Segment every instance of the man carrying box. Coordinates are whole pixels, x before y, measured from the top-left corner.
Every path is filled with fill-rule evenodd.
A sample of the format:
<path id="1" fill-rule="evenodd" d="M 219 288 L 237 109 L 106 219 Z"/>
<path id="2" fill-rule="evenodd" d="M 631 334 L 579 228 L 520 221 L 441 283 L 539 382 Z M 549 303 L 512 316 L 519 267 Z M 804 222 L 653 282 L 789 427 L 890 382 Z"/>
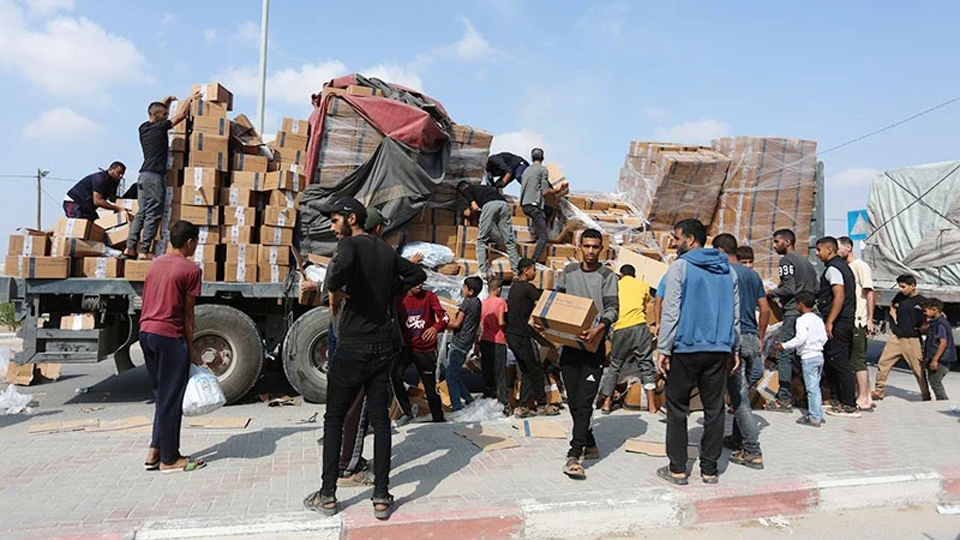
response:
<path id="1" fill-rule="evenodd" d="M 479 233 L 477 241 L 477 261 L 481 275 L 486 275 L 489 271 L 487 264 L 487 245 L 490 241 L 495 227 L 506 247 L 512 271 L 515 276 L 518 272 L 519 255 L 517 250 L 512 226 L 510 210 L 505 198 L 494 187 L 479 185 L 472 185 L 466 181 L 461 181 L 457 187 L 458 192 L 465 198 L 470 205 L 468 212 L 475 212 L 480 214 L 479 225 Z"/>
<path id="2" fill-rule="evenodd" d="M 116 212 L 130 212 L 111 202 L 116 199 L 119 182 L 123 179 L 126 168 L 122 162 L 115 161 L 108 168 L 86 176 L 71 188 L 67 193 L 63 203 L 63 207 L 66 217 L 93 220 L 98 219 L 97 208 L 104 208 Z"/>
<path id="3" fill-rule="evenodd" d="M 173 119 L 169 119 L 169 106 L 176 98 L 170 95 L 162 101 L 151 103 L 148 108 L 149 120 L 139 126 L 139 135 L 144 159 L 137 182 L 138 190 L 138 211 L 131 226 L 124 257 L 145 260 L 153 259 L 154 255 L 150 248 L 163 216 L 165 199 L 165 178 L 169 148 L 168 131 L 186 119 L 192 102 L 202 96 L 199 91 L 193 94 L 183 103 L 179 105 L 178 110 Z M 143 242 L 139 241 L 143 231 Z"/>
<path id="4" fill-rule="evenodd" d="M 571 478 L 582 479 L 586 477 L 580 459 L 599 459 L 599 450 L 591 428 L 592 415 L 602 375 L 606 351 L 606 344 L 602 342 L 594 353 L 569 346 L 562 347 L 560 366 L 564 384 L 567 390 L 568 404 L 573 421 L 573 435 L 563 472 Z M 579 242 L 582 255 L 582 262 L 570 264 L 561 273 L 556 291 L 593 300 L 600 313 L 599 319 L 592 328 L 581 333 L 580 339 L 588 343 L 603 340 L 607 332 L 619 318 L 619 289 L 617 276 L 612 270 L 600 264 L 599 257 L 603 247 L 601 231 L 589 229 L 582 233 Z"/>

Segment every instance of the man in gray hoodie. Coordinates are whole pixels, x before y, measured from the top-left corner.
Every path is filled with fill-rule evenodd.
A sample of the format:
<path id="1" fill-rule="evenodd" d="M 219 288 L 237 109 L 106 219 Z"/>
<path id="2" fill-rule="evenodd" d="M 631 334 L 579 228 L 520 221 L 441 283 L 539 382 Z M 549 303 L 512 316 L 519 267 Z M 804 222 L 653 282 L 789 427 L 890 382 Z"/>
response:
<path id="1" fill-rule="evenodd" d="M 560 365 L 564 384 L 567 390 L 568 405 L 573 421 L 573 435 L 563 472 L 572 478 L 579 479 L 586 478 L 580 459 L 599 459 L 599 450 L 590 425 L 602 375 L 606 351 L 605 341 L 602 341 L 595 353 L 566 346 L 561 350 Z M 568 265 L 562 272 L 556 291 L 593 300 L 600 314 L 599 319 L 590 330 L 584 332 L 579 336 L 585 342 L 604 340 L 607 333 L 619 316 L 618 277 L 612 270 L 600 264 L 599 257 L 603 247 L 602 233 L 598 230 L 590 229 L 583 232 L 580 238 L 581 262 Z"/>
<path id="2" fill-rule="evenodd" d="M 666 387 L 667 424 L 666 443 L 669 466 L 658 469 L 657 476 L 677 485 L 687 485 L 687 418 L 692 390 L 697 387 L 703 404 L 704 418 L 700 464 L 702 482 L 709 484 L 718 483 L 718 461 L 721 455 L 724 429 L 724 397 L 728 374 L 739 367 L 739 294 L 737 274 L 730 268 L 727 256 L 717 249 L 705 249 L 706 229 L 703 224 L 693 218 L 675 224 L 673 235 L 680 256 L 670 267 L 666 276 L 660 331 L 658 339 L 659 370 L 667 376 Z"/>

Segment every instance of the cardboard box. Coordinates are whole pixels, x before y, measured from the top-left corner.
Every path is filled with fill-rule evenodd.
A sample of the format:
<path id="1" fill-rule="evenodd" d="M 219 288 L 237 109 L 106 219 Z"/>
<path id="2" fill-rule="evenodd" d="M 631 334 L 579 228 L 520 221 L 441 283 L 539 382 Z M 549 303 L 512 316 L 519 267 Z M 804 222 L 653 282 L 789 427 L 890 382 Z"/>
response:
<path id="1" fill-rule="evenodd" d="M 228 118 L 228 110 L 225 104 L 204 100 L 197 100 L 191 103 L 191 107 L 190 114 L 191 118 L 195 120 L 200 117 L 205 117 Z"/>
<path id="2" fill-rule="evenodd" d="M 592 299 L 584 298 L 553 291 L 545 290 L 533 311 L 531 321 L 541 325 L 544 329 L 543 336 L 553 344 L 559 346 L 563 345 L 574 347 L 592 352 L 596 352 L 603 340 L 602 335 L 592 342 L 585 342 L 578 337 L 580 333 L 590 329 L 593 325 L 598 316 L 598 310 Z"/>
<path id="3" fill-rule="evenodd" d="M 123 260 L 116 258 L 99 257 L 97 258 L 84 258 L 82 261 L 82 277 L 97 278 L 101 279 L 123 277 Z"/>
<path id="4" fill-rule="evenodd" d="M 251 244 L 234 244 L 225 246 L 225 252 L 224 263 L 242 266 L 250 264 L 257 264 L 258 258 L 259 246 Z"/>
<path id="5" fill-rule="evenodd" d="M 254 191 L 240 187 L 232 187 L 228 188 L 221 188 L 219 198 L 220 203 L 225 206 L 255 207 L 259 207 L 259 193 Z"/>
<path id="6" fill-rule="evenodd" d="M 458 236 L 458 228 L 453 226 L 413 225 L 407 227 L 407 237 L 407 242 L 418 241 L 451 246 L 456 245 Z"/>
<path id="7" fill-rule="evenodd" d="M 309 141 L 309 140 L 306 134 L 294 134 L 282 130 L 277 132 L 274 144 L 277 148 L 306 151 Z"/>
<path id="8" fill-rule="evenodd" d="M 555 271 L 561 271 L 568 265 L 572 263 L 580 263 L 576 258 L 568 257 L 551 257 L 547 259 L 547 266 L 551 269 Z"/>
<path id="9" fill-rule="evenodd" d="M 193 93 L 200 92 L 202 101 L 224 104 L 227 110 L 232 110 L 233 98 L 233 94 L 221 84 L 217 82 L 194 84 L 191 91 Z"/>
<path id="10" fill-rule="evenodd" d="M 266 206 L 263 211 L 263 225 L 287 228 L 294 228 L 297 220 L 297 211 L 292 208 L 276 206 Z"/>
<path id="11" fill-rule="evenodd" d="M 232 170 L 236 172 L 255 172 L 266 173 L 268 166 L 268 159 L 264 156 L 239 153 L 235 153 L 231 161 L 232 165 Z"/>
<path id="12" fill-rule="evenodd" d="M 282 119 L 281 127 L 281 131 L 290 133 L 294 135 L 309 136 L 309 122 L 305 120 L 299 120 L 286 117 Z"/>
<path id="13" fill-rule="evenodd" d="M 669 267 L 666 263 L 637 253 L 625 247 L 620 247 L 614 266 L 614 270 L 619 273 L 621 267 L 625 264 L 630 264 L 636 269 L 636 277 L 645 281 L 652 287 L 656 287 L 660 280 L 666 273 Z"/>
<path id="14" fill-rule="evenodd" d="M 411 225 L 426 225 L 449 226 L 453 227 L 461 225 L 463 220 L 461 213 L 453 210 L 438 208 L 427 208 L 422 211 L 411 221 Z"/>
<path id="15" fill-rule="evenodd" d="M 127 281 L 134 282 L 144 282 L 148 272 L 150 265 L 152 261 L 134 260 L 126 260 L 124 266 L 124 277 Z"/>
<path id="16" fill-rule="evenodd" d="M 211 136 L 201 132 L 191 134 L 190 141 L 190 160 L 193 161 L 193 155 L 195 152 L 204 153 L 219 153 L 228 154 L 229 139 L 221 136 Z"/>
<path id="17" fill-rule="evenodd" d="M 266 206 L 283 207 L 296 209 L 299 208 L 299 193 L 291 191 L 286 191 L 277 190 L 268 192 L 263 198 L 263 201 Z"/>
<path id="18" fill-rule="evenodd" d="M 184 173 L 183 186 L 191 186 L 197 189 L 215 190 L 223 186 L 226 175 L 222 172 L 214 168 L 204 167 L 189 167 L 184 169 Z"/>
<path id="19" fill-rule="evenodd" d="M 94 221 L 76 218 L 59 218 L 56 225 L 54 233 L 54 237 L 61 238 L 76 238 L 97 241 L 101 241 L 105 230 L 101 227 L 95 225 Z"/>
<path id="20" fill-rule="evenodd" d="M 70 276 L 70 265 L 71 259 L 64 257 L 20 257 L 18 263 L 19 277 L 30 279 L 63 279 Z"/>
<path id="21" fill-rule="evenodd" d="M 442 275 L 455 276 L 462 275 L 463 268 L 462 264 L 458 263 L 449 263 L 436 268 L 435 271 Z"/>
<path id="22" fill-rule="evenodd" d="M 39 231 L 28 229 L 21 234 L 11 235 L 9 238 L 9 246 L 8 255 L 13 256 L 45 256 L 49 254 L 51 240 L 49 234 Z"/>
<path id="23" fill-rule="evenodd" d="M 228 171 L 229 167 L 229 158 L 225 149 L 223 150 L 203 151 L 195 150 L 190 153 L 189 165 L 192 167 L 201 167 L 212 168 L 224 172 Z"/>
<path id="24" fill-rule="evenodd" d="M 246 283 L 255 283 L 257 279 L 258 264 L 254 263 L 239 265 L 227 262 L 224 266 L 224 274 L 223 279 L 225 282 Z"/>
<path id="25" fill-rule="evenodd" d="M 80 238 L 54 238 L 51 249 L 51 257 L 70 257 L 75 258 L 104 256 L 106 250 L 106 246 L 103 242 L 79 239 Z"/>
<path id="26" fill-rule="evenodd" d="M 259 263 L 258 276 L 258 282 L 263 283 L 281 283 L 285 282 L 291 272 L 291 268 L 287 265 L 280 265 L 261 262 Z"/>
<path id="27" fill-rule="evenodd" d="M 186 184 L 181 189 L 181 205 L 196 206 L 216 206 L 217 202 L 218 188 L 214 187 L 202 187 L 198 189 L 191 184 Z"/>
<path id="28" fill-rule="evenodd" d="M 135 215 L 139 210 L 139 205 L 137 199 L 124 199 L 120 198 L 122 199 L 117 199 L 115 203 L 122 208 L 130 211 Z"/>
<path id="29" fill-rule="evenodd" d="M 513 229 L 515 240 L 515 242 L 520 243 L 535 243 L 536 239 L 533 232 L 530 228 L 524 227 L 520 227 L 514 226 Z"/>
<path id="30" fill-rule="evenodd" d="M 192 258 L 194 262 L 199 264 L 208 263 L 213 263 L 217 262 L 218 258 L 219 245 L 199 244 Z M 168 252 L 172 251 L 172 245 L 168 245 L 167 253 Z"/>
<path id="31" fill-rule="evenodd" d="M 9 256 L 9 255 L 5 258 L 4 271 L 4 276 L 11 277 L 19 277 L 21 272 L 21 256 Z"/>
<path id="32" fill-rule="evenodd" d="M 555 287 L 556 271 L 544 268 L 538 268 L 535 277 L 531 283 L 537 288 L 545 290 L 550 290 Z"/>
<path id="33" fill-rule="evenodd" d="M 174 171 L 183 169 L 186 163 L 186 156 L 185 152 L 174 151 L 170 151 L 167 158 L 166 169 L 169 171 L 173 170 Z"/>
<path id="34" fill-rule="evenodd" d="M 266 179 L 268 173 L 262 172 L 256 172 L 242 171 L 231 173 L 231 189 L 239 189 L 257 192 L 265 191 L 269 191 L 266 187 L 267 180 Z"/>
<path id="35" fill-rule="evenodd" d="M 438 296 L 441 305 L 448 316 L 451 320 L 455 317 L 459 310 L 459 304 L 456 302 L 446 297 Z"/>
<path id="36" fill-rule="evenodd" d="M 293 242 L 293 234 L 294 230 L 291 228 L 285 228 L 265 226 L 260 229 L 260 243 L 264 245 L 275 246 L 290 246 Z"/>
<path id="37" fill-rule="evenodd" d="M 567 244 L 548 244 L 544 251 L 544 255 L 548 258 L 577 258 L 579 254 L 576 246 Z"/>
<path id="38" fill-rule="evenodd" d="M 221 229 L 220 243 L 229 245 L 246 244 L 255 244 L 257 241 L 257 228 L 253 226 L 243 226 L 235 225 L 233 226 L 223 226 Z"/>
<path id="39" fill-rule="evenodd" d="M 244 206 L 224 206 L 223 224 L 231 226 L 237 225 L 242 226 L 249 226 L 253 227 L 257 226 L 256 212 L 256 208 Z"/>
<path id="40" fill-rule="evenodd" d="M 199 226 L 199 240 L 198 244 L 207 245 L 215 245 L 219 243 L 220 235 L 220 228 L 218 227 Z"/>
<path id="41" fill-rule="evenodd" d="M 83 330 L 94 329 L 96 326 L 96 316 L 92 313 L 82 313 L 63 316 L 60 322 L 60 330 Z"/>
<path id="42" fill-rule="evenodd" d="M 126 224 L 130 221 L 129 215 L 126 211 L 120 212 L 116 212 L 102 208 L 98 208 L 97 210 L 99 217 L 94 223 L 97 226 L 105 230 L 106 230 Z"/>
<path id="43" fill-rule="evenodd" d="M 218 263 L 214 262 L 195 262 L 201 270 L 201 281 L 219 281 L 218 270 Z"/>
<path id="44" fill-rule="evenodd" d="M 227 118 L 206 116 L 199 116 L 194 119 L 192 125 L 193 131 L 192 136 L 195 137 L 201 134 L 206 137 L 214 137 L 227 139 L 230 135 L 230 122 Z"/>
<path id="45" fill-rule="evenodd" d="M 175 208 L 172 214 L 171 222 L 175 222 L 179 220 L 187 221 L 198 226 L 216 226 L 220 225 L 220 207 L 183 205 Z"/>
<path id="46" fill-rule="evenodd" d="M 270 146 L 274 153 L 274 157 L 278 159 L 282 167 L 289 165 L 305 165 L 306 161 L 306 149 L 278 147 L 274 145 L 275 146 Z"/>
<path id="47" fill-rule="evenodd" d="M 260 245 L 258 248 L 257 262 L 261 264 L 265 263 L 279 265 L 290 266 L 292 258 L 291 253 L 291 248 L 288 246 L 270 246 Z"/>

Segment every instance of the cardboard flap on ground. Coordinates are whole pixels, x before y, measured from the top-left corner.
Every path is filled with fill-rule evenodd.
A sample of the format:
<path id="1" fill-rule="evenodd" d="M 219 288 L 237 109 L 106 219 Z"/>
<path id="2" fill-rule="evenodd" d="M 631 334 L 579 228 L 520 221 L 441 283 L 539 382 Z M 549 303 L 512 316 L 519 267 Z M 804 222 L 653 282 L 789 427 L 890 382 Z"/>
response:
<path id="1" fill-rule="evenodd" d="M 665 443 L 661 442 L 647 441 L 639 439 L 628 439 L 625 444 L 625 450 L 630 453 L 639 453 L 654 457 L 665 457 L 667 456 Z M 699 456 L 699 447 L 691 445 L 687 447 L 688 459 L 697 459 Z"/>
<path id="2" fill-rule="evenodd" d="M 245 429 L 249 424 L 252 419 L 243 417 L 233 418 L 195 418 L 188 420 L 186 427 L 189 428 L 216 429 Z"/>
<path id="3" fill-rule="evenodd" d="M 635 252 L 629 249 L 621 247 L 619 251 L 615 262 L 614 269 L 619 273 L 621 267 L 625 264 L 631 264 L 636 270 L 636 277 L 645 281 L 652 287 L 656 287 L 669 268 L 667 264 L 661 261 L 655 260 Z"/>
<path id="4" fill-rule="evenodd" d="M 514 424 L 513 427 L 519 431 L 522 436 L 529 438 L 543 438 L 568 439 L 568 434 L 567 430 L 560 422 L 545 420 L 523 420 Z"/>
<path id="5" fill-rule="evenodd" d="M 462 428 L 455 430 L 456 434 L 468 440 L 483 451 L 491 451 L 517 447 L 521 445 L 513 438 L 507 437 L 489 427 L 482 427 L 480 428 Z"/>

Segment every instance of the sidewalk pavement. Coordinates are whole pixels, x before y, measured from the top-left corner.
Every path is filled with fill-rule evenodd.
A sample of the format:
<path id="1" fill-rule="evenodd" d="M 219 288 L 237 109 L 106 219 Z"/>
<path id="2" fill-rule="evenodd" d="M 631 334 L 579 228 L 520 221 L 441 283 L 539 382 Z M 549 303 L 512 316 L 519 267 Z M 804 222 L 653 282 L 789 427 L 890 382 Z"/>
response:
<path id="1" fill-rule="evenodd" d="M 920 403 L 912 375 L 895 371 L 879 409 L 858 419 L 831 418 L 820 430 L 795 425 L 797 414 L 759 412 L 766 470 L 756 471 L 727 464 L 727 450 L 721 463 L 720 485 L 701 485 L 695 463 L 690 487 L 671 487 L 653 474 L 667 459 L 624 452 L 627 439 L 664 440 L 665 426 L 658 417 L 624 410 L 595 418 L 595 431 L 601 450 L 601 460 L 586 463 L 587 481 L 571 481 L 561 473 L 567 440 L 523 438 L 508 419 L 483 424 L 515 437 L 520 446 L 486 453 L 453 432 L 462 425 L 412 424 L 394 435 L 392 489 L 401 506 L 386 524 L 373 519 L 369 489 L 340 489 L 338 494 L 345 511 L 331 519 L 302 510 L 302 498 L 319 487 L 319 424 L 297 423 L 322 409 L 316 406 L 268 408 L 260 403 L 230 406 L 214 413 L 216 417 L 251 417 L 245 430 L 183 430 L 183 451 L 209 461 L 207 469 L 187 474 L 161 474 L 141 469 L 150 435 L 142 433 L 86 433 L 28 434 L 30 425 L 93 417 L 107 420 L 152 413 L 142 369 L 109 378 L 110 365 L 94 366 L 65 367 L 62 380 L 30 388 L 41 405 L 32 415 L 0 416 L 0 537 L 17 540 L 61 539 L 286 538 L 421 538 L 430 533 L 437 537 L 484 538 L 565 538 L 622 534 L 644 529 L 771 516 L 934 502 L 960 497 L 960 418 L 949 411 L 949 402 Z M 960 375 L 953 373 L 945 380 L 949 394 L 960 397 Z M 700 413 L 691 415 L 691 442 L 701 437 Z M 90 391 L 77 395 L 73 388 L 87 384 Z M 556 420 L 570 426 L 566 412 Z M 367 457 L 371 457 L 373 440 L 368 438 Z"/>

